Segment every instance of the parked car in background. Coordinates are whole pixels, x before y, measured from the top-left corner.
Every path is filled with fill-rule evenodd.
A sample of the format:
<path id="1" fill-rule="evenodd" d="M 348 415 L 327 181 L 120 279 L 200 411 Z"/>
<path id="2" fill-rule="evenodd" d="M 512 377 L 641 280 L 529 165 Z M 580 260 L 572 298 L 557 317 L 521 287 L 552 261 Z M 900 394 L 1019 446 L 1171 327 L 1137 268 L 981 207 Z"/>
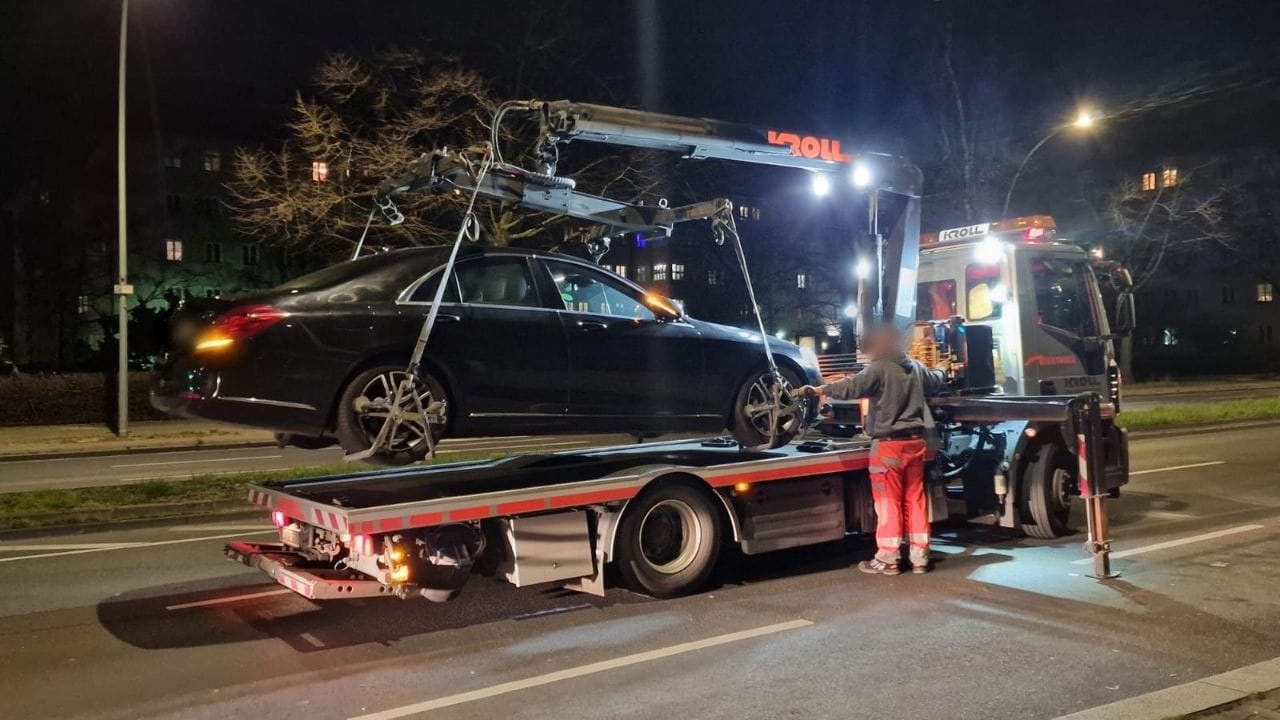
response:
<path id="1" fill-rule="evenodd" d="M 814 410 L 805 403 L 771 435 L 769 405 L 773 384 L 759 333 L 691 319 L 675 305 L 590 262 L 563 255 L 518 249 L 464 247 L 447 285 L 417 385 L 419 396 L 442 400 L 443 427 L 432 425 L 434 433 L 456 437 L 512 434 L 718 432 L 727 428 L 743 445 L 781 444 L 795 435 Z M 338 264 L 263 292 L 239 297 L 189 300 L 174 314 L 170 350 L 153 371 L 152 403 L 168 412 L 270 429 L 289 436 L 294 444 L 311 448 L 336 441 L 350 454 L 367 449 L 387 421 L 386 406 L 404 372 L 411 349 L 441 281 L 448 248 L 419 248 L 389 252 Z M 797 346 L 769 337 L 768 344 L 786 384 L 794 386 L 820 382 L 815 358 L 804 356 Z M 425 422 L 403 423 L 380 461 L 402 463 L 422 458 L 427 450 Z"/>

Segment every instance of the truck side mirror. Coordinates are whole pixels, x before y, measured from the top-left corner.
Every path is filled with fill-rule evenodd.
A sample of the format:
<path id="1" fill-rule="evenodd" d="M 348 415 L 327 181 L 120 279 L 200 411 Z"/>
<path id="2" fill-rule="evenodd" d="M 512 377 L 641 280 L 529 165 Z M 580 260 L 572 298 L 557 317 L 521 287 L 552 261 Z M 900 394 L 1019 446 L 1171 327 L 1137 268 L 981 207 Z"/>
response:
<path id="1" fill-rule="evenodd" d="M 1136 326 L 1136 312 L 1132 290 L 1125 287 L 1117 296 L 1115 315 L 1112 331 L 1117 335 L 1130 336 Z"/>

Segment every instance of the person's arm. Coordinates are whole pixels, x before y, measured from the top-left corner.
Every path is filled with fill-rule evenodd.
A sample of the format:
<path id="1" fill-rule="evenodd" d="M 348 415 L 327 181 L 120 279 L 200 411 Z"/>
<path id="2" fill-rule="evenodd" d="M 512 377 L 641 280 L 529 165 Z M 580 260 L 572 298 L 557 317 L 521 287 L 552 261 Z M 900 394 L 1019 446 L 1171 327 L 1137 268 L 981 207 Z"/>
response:
<path id="1" fill-rule="evenodd" d="M 832 383 L 825 384 L 818 388 L 820 392 L 833 399 L 844 400 L 866 397 L 876 394 L 880 388 L 881 373 L 878 364 L 872 364 L 865 368 L 854 376 L 841 379 Z"/>
<path id="2" fill-rule="evenodd" d="M 922 367 L 923 387 L 925 396 L 939 395 L 947 389 L 945 370 L 933 369 Z"/>

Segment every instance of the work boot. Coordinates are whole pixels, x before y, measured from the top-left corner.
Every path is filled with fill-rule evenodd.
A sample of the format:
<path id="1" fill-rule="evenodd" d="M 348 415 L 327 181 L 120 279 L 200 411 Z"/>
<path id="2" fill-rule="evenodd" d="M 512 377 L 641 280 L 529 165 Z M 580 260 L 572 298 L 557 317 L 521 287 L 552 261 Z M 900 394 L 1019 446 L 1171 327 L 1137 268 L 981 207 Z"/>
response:
<path id="1" fill-rule="evenodd" d="M 857 567 L 859 571 L 869 574 L 877 574 L 890 576 L 899 575 L 901 571 L 898 564 L 893 564 L 887 563 L 878 559 L 872 559 L 859 562 Z"/>
<path id="2" fill-rule="evenodd" d="M 914 574 L 924 574 L 929 572 L 931 568 L 927 560 L 926 561 L 916 562 L 912 562 L 911 572 Z"/>

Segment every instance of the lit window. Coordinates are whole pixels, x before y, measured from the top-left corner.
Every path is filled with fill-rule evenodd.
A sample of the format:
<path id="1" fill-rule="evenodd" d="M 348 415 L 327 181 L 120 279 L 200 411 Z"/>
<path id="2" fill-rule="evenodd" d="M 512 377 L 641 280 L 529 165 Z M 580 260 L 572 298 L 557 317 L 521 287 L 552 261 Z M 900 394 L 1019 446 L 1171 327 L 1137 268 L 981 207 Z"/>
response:
<path id="1" fill-rule="evenodd" d="M 1256 294 L 1256 301 L 1259 303 L 1271 303 L 1274 299 L 1273 285 L 1269 282 L 1257 283 Z"/>
<path id="2" fill-rule="evenodd" d="M 259 264 L 259 248 L 257 244 L 246 244 L 242 246 L 242 264 L 246 266 L 255 266 Z"/>
<path id="3" fill-rule="evenodd" d="M 179 240 L 168 240 L 166 243 L 166 260 L 171 261 L 181 261 L 183 258 L 183 242 Z"/>
<path id="4" fill-rule="evenodd" d="M 671 280 L 681 280 L 684 278 L 685 270 L 685 266 L 682 264 L 671 264 Z"/>
<path id="5" fill-rule="evenodd" d="M 720 273 L 715 270 L 707 270 L 707 284 L 711 286 L 715 286 L 720 284 Z"/>
<path id="6" fill-rule="evenodd" d="M 1178 343 L 1177 329 L 1172 327 L 1167 327 L 1162 330 L 1161 343 L 1166 346 L 1176 346 Z"/>
<path id="7" fill-rule="evenodd" d="M 205 262 L 212 263 L 220 263 L 222 260 L 221 244 L 218 242 L 208 242 L 205 246 Z"/>
<path id="8" fill-rule="evenodd" d="M 667 278 L 667 264 L 655 264 L 653 267 L 653 281 L 665 281 Z"/>
<path id="9" fill-rule="evenodd" d="M 207 151 L 203 157 L 203 169 L 207 172 L 219 172 L 221 169 L 221 157 L 219 151 Z"/>
<path id="10" fill-rule="evenodd" d="M 622 277 L 627 277 L 627 265 L 615 265 L 612 269 L 616 274 Z"/>
<path id="11" fill-rule="evenodd" d="M 648 279 L 648 266 L 644 265 L 637 265 L 635 269 L 635 280 L 638 282 L 646 282 Z"/>
<path id="12" fill-rule="evenodd" d="M 79 295 L 77 301 L 77 313 L 81 315 L 89 314 L 90 310 L 90 303 L 89 296 L 85 295 Z"/>
<path id="13" fill-rule="evenodd" d="M 1178 184 L 1178 169 L 1171 167 L 1167 167 L 1163 169 L 1161 183 L 1162 187 L 1171 187 Z"/>
<path id="14" fill-rule="evenodd" d="M 796 284 L 798 289 L 805 289 L 807 286 L 807 275 L 804 273 L 799 273 L 796 277 Z"/>
<path id="15" fill-rule="evenodd" d="M 1156 173 L 1152 172 L 1142 174 L 1141 185 L 1143 191 L 1153 191 L 1157 188 L 1156 181 Z"/>
<path id="16" fill-rule="evenodd" d="M 323 161 L 312 161 L 311 177 L 314 182 L 327 182 L 329 174 L 329 170 L 327 162 Z"/>

